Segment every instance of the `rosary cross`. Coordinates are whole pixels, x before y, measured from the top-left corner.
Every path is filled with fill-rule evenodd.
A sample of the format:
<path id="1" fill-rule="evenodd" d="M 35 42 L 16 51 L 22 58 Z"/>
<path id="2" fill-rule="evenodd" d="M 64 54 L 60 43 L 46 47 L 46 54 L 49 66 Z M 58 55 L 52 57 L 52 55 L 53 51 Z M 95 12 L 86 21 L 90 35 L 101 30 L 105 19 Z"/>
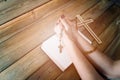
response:
<path id="1" fill-rule="evenodd" d="M 61 40 L 63 32 L 62 34 L 62 32 L 63 30 L 60 31 L 59 40 L 59 44 L 58 49 L 59 47 L 59 53 L 62 53 L 63 46 L 62 45 L 62 40 Z"/>

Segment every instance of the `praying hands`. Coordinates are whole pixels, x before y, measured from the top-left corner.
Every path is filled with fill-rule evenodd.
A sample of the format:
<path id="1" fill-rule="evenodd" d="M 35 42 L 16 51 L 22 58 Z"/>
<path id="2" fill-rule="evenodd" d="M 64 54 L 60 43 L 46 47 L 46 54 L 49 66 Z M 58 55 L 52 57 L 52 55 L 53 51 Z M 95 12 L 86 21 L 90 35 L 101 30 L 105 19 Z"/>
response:
<path id="1" fill-rule="evenodd" d="M 63 46 L 63 48 L 65 48 L 66 49 L 68 53 L 67 53 L 70 57 L 76 69 L 82 80 L 105 80 L 104 77 L 99 74 L 98 71 L 103 74 L 104 75 L 109 78 L 120 78 L 120 68 L 119 70 L 120 65 L 120 61 L 114 61 L 104 54 L 97 49 L 86 41 L 81 35 L 79 35 L 77 26 L 76 25 L 76 21 L 72 21 L 63 15 L 59 18 L 59 19 L 57 23 L 56 24 L 55 31 L 59 38 L 61 35 L 61 42 Z M 97 72 L 96 69 L 98 70 Z"/>

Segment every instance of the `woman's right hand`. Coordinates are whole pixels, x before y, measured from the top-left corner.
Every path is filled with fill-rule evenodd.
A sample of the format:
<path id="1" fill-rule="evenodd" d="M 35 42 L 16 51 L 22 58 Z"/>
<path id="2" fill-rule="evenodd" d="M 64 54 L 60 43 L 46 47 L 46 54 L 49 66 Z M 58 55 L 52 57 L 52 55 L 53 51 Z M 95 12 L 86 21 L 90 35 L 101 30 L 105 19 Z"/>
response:
<path id="1" fill-rule="evenodd" d="M 76 24 L 76 22 L 74 21 L 72 21 L 68 18 L 63 15 L 62 15 L 59 20 L 62 25 L 64 32 L 65 30 L 66 36 L 68 36 L 69 39 L 75 42 L 76 40 L 76 34 L 78 34 L 78 30 Z"/>
<path id="2" fill-rule="evenodd" d="M 69 46 L 70 43 L 73 42 L 71 43 L 76 43 L 76 38 L 77 40 L 76 36 L 77 38 L 76 33 L 77 35 L 78 31 L 76 27 L 75 22 L 71 21 L 66 17 L 63 15 L 59 18 L 59 19 L 56 25 L 55 30 L 56 33 L 59 38 L 60 36 L 60 32 L 62 32 L 62 40 L 63 44 L 66 44 L 64 45 Z"/>

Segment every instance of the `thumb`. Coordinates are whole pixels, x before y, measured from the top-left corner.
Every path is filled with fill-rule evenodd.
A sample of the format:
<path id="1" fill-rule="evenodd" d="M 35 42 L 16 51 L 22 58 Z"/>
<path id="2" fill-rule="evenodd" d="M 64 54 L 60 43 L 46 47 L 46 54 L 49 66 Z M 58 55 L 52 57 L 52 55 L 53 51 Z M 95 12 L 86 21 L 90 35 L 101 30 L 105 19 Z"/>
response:
<path id="1" fill-rule="evenodd" d="M 64 27 L 66 31 L 68 31 L 70 27 L 69 22 L 65 16 L 63 14 L 60 18 L 60 21 Z"/>

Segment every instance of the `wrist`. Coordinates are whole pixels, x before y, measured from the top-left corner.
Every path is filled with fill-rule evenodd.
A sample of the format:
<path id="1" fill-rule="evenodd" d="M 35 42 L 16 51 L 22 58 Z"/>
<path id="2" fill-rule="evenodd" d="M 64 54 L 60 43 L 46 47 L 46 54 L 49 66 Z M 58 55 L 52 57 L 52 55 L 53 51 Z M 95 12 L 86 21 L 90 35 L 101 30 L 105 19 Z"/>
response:
<path id="1" fill-rule="evenodd" d="M 74 34 L 74 38 L 76 43 L 79 44 L 79 41 L 81 41 L 80 38 L 81 37 L 78 32 L 75 32 Z"/>
<path id="2" fill-rule="evenodd" d="M 92 47 L 92 48 L 85 51 L 83 52 L 86 54 L 90 54 L 96 51 L 97 47 Z"/>
<path id="3" fill-rule="evenodd" d="M 90 53 L 94 52 L 96 49 L 96 47 L 88 43 L 79 33 L 75 33 L 76 43 L 76 44 L 80 44 L 78 45 L 82 50 L 82 51 L 89 54 Z"/>

